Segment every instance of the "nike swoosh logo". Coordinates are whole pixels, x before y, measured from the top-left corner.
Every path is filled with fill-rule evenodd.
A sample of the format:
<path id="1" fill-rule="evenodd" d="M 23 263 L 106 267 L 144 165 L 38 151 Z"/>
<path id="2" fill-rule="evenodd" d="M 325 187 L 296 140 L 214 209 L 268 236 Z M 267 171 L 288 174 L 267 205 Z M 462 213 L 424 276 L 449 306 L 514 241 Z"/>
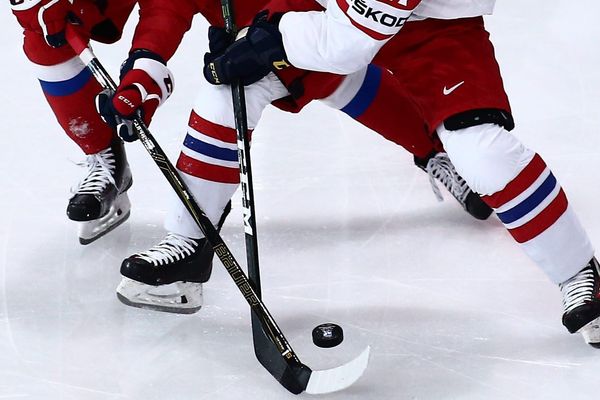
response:
<path id="1" fill-rule="evenodd" d="M 450 94 L 464 83 L 466 81 L 462 81 L 457 84 L 449 88 L 448 89 L 445 85 L 443 89 L 443 94 L 446 96 Z"/>

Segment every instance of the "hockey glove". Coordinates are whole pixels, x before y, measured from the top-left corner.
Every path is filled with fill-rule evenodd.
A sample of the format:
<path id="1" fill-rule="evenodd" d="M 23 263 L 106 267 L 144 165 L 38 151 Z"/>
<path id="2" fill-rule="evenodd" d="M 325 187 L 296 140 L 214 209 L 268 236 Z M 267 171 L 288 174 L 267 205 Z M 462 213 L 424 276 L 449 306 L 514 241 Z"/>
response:
<path id="1" fill-rule="evenodd" d="M 44 39 L 49 46 L 57 48 L 66 44 L 65 31 L 68 15 L 71 9 L 71 3 L 67 0 L 43 0 L 41 1 L 29 0 L 10 1 L 13 13 L 17 18 L 23 28 L 42 34 Z"/>
<path id="2" fill-rule="evenodd" d="M 173 78 L 165 63 L 159 55 L 147 50 L 139 49 L 132 52 L 127 60 L 121 65 L 120 83 L 115 93 L 101 92 L 96 99 L 96 104 L 98 111 L 105 122 L 114 128 L 123 140 L 131 142 L 137 140 L 137 135 L 132 128 L 131 120 L 137 116 L 141 117 L 145 124 L 149 125 L 156 110 L 171 94 L 173 90 Z"/>
<path id="3" fill-rule="evenodd" d="M 212 57 L 213 59 L 223 54 L 228 47 L 232 42 L 231 36 L 229 34 L 226 29 L 222 27 L 210 26 L 208 31 L 209 47 L 209 53 L 206 53 L 205 57 Z"/>
<path id="4" fill-rule="evenodd" d="M 213 43 L 210 47 L 211 52 L 205 55 L 203 72 L 206 80 L 213 84 L 229 84 L 238 80 L 244 85 L 249 85 L 261 79 L 273 70 L 278 70 L 289 66 L 283 45 L 282 38 L 277 26 L 282 14 L 277 14 L 268 20 L 268 12 L 264 11 L 256 16 L 251 26 L 241 31 L 236 41 L 223 51 L 216 52 L 217 44 Z"/>
<path id="5" fill-rule="evenodd" d="M 11 0 L 11 6 L 13 13 L 23 28 L 41 34 L 49 46 L 56 48 L 66 44 L 65 33 L 66 24 L 70 23 L 84 27 L 81 32 L 90 35 L 101 42 L 115 42 L 121 34 L 113 22 L 103 14 L 104 8 L 100 1 L 78 0 Z"/>

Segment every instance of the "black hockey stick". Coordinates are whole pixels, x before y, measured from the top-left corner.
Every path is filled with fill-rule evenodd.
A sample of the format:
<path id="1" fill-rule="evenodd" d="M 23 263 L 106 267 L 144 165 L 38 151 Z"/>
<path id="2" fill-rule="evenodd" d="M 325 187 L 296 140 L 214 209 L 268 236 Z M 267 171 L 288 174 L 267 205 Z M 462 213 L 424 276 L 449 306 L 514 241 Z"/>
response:
<path id="1" fill-rule="evenodd" d="M 333 392 L 344 388 L 350 385 L 361 376 L 367 364 L 369 351 L 368 347 L 359 357 L 347 364 L 330 370 L 320 371 L 313 371 L 301 362 L 287 341 L 285 347 L 291 351 L 289 355 L 281 352 L 276 343 L 269 339 L 268 333 L 264 331 L 264 324 L 261 324 L 259 316 L 252 310 L 251 317 L 255 355 L 259 361 L 273 376 L 278 381 L 291 392 L 296 394 L 306 391 L 313 394 Z M 243 198 L 245 237 L 248 268 L 248 276 L 257 294 L 261 297 L 261 288 L 257 237 L 251 164 L 245 98 L 243 85 L 238 81 L 231 84 L 233 106 L 238 148 L 238 157 Z M 220 0 L 226 29 L 230 36 L 232 41 L 236 39 L 237 33 L 233 12 L 232 0 Z"/>
<path id="2" fill-rule="evenodd" d="M 248 129 L 244 86 L 235 81 L 231 86 L 234 117 L 237 139 L 239 168 L 242 193 L 242 202 L 248 277 L 257 295 L 261 297 L 262 288 L 261 287 L 256 223 L 252 171 L 250 153 L 250 144 L 248 138 Z M 293 351 L 291 352 L 293 365 L 290 369 L 279 348 L 268 338 L 256 313 L 251 310 L 251 321 L 253 341 L 255 354 L 260 363 L 287 389 L 291 392 L 297 394 L 305 390 L 311 371 L 308 367 L 303 366 Z M 226 30 L 231 37 L 231 41 L 235 40 L 237 32 L 233 19 L 230 2 L 221 0 L 222 9 Z M 291 350 L 291 346 L 287 343 L 287 347 Z"/>
<path id="3" fill-rule="evenodd" d="M 253 183 L 248 132 L 245 96 L 244 86 L 235 81 L 231 86 L 234 117 L 237 137 L 238 155 L 242 196 L 243 215 L 248 276 L 251 283 L 258 296 L 261 297 L 262 288 L 261 288 L 256 221 L 254 203 Z M 299 394 L 305 390 L 312 371 L 302 364 L 287 342 L 286 347 L 291 351 L 289 360 L 283 357 L 283 353 L 268 336 L 263 329 L 257 314 L 252 310 L 251 320 L 254 349 L 256 357 L 269 373 L 287 389 L 294 394 Z M 233 10 L 229 1 L 221 0 L 221 4 L 226 30 L 231 37 L 231 41 L 235 40 L 237 31 L 232 14 Z"/>
<path id="4" fill-rule="evenodd" d="M 259 360 L 270 372 L 283 364 L 285 368 L 277 380 L 294 394 L 304 391 L 315 393 L 324 393 L 342 389 L 350 385 L 360 377 L 368 362 L 368 348 L 358 357 L 349 363 L 336 369 L 335 383 L 330 376 L 313 372 L 300 362 L 268 310 L 257 294 L 244 272 L 209 219 L 195 201 L 191 193 L 170 161 L 140 117 L 133 119 L 133 126 L 142 143 L 211 245 L 215 253 L 221 261 L 255 314 L 260 324 L 259 328 L 262 333 L 262 339 L 277 351 L 272 354 L 264 354 Z M 102 87 L 114 91 L 116 90 L 116 84 L 83 39 L 74 26 L 69 26 L 67 30 L 67 40 Z M 312 380 L 315 390 L 307 389 Z M 270 365 L 270 357 L 275 357 Z"/>

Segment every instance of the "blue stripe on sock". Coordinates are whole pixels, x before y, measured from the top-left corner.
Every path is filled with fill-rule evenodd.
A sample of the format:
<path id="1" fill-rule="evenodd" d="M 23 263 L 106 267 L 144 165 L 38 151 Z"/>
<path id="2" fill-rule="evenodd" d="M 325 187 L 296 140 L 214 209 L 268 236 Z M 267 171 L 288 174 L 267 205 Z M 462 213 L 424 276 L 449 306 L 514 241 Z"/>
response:
<path id="1" fill-rule="evenodd" d="M 358 92 L 355 96 L 341 111 L 356 119 L 362 115 L 372 103 L 376 96 L 379 88 L 382 77 L 382 72 L 380 68 L 371 64 L 368 67 L 363 83 Z"/>
<path id="2" fill-rule="evenodd" d="M 551 173 L 538 189 L 533 192 L 530 196 L 514 207 L 502 213 L 498 213 L 497 215 L 504 224 L 509 224 L 521 218 L 530 212 L 542 202 L 554 189 L 557 183 L 556 179 Z"/>
<path id="3" fill-rule="evenodd" d="M 40 80 L 40 83 L 45 94 L 52 96 L 67 96 L 77 92 L 85 86 L 89 81 L 92 77 L 92 73 L 88 68 L 84 68 L 79 74 L 69 80 L 56 82 L 52 82 Z"/>
<path id="4" fill-rule="evenodd" d="M 238 155 L 237 150 L 228 149 L 219 147 L 214 145 L 203 142 L 195 138 L 188 134 L 184 141 L 184 146 L 196 152 L 213 158 L 222 160 L 227 161 L 231 161 L 238 162 Z"/>

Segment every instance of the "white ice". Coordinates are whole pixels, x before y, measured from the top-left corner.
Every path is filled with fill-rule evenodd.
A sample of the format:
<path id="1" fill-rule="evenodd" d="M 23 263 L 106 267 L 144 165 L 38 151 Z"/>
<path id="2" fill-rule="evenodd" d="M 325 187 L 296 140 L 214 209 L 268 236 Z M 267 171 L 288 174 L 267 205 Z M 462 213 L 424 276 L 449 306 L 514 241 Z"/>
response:
<path id="1" fill-rule="evenodd" d="M 312 105 L 297 117 L 269 109 L 254 136 L 253 156 L 264 297 L 266 303 L 302 360 L 317 370 L 346 362 L 368 344 L 372 346 L 371 364 L 356 386 L 323 399 L 365 400 L 404 399 L 592 399 L 600 389 L 600 351 L 586 345 L 578 335 L 569 335 L 561 324 L 561 293 L 522 253 L 494 216 L 484 223 L 471 218 L 450 198 L 439 204 L 431 192 L 426 175 L 413 166 L 408 153 L 321 105 Z M 82 156 L 58 128 L 21 49 L 20 32 L 6 1 L 0 19 L 5 28 L 1 36 L 0 117 L 1 125 L 0 186 L 0 399 L 87 400 L 292 399 L 253 358 L 248 308 L 224 269 L 216 262 L 212 279 L 205 289 L 205 307 L 195 315 L 173 315 L 129 308 L 119 303 L 115 295 L 121 259 L 156 243 L 163 235 L 162 221 L 170 189 L 139 143 L 127 145 L 135 183 L 130 192 L 133 208 L 129 222 L 90 246 L 78 245 L 75 225 L 64 216 L 70 188 L 83 172 L 72 164 Z M 600 187 L 597 171 L 600 166 L 600 31 L 598 2 L 592 0 L 566 1 L 498 1 L 497 14 L 487 19 L 517 121 L 516 135 L 544 156 L 563 186 L 593 241 L 600 244 Z M 159 112 L 151 128 L 175 161 L 201 71 L 206 26 L 200 17 L 171 64 L 177 80 L 175 95 Z M 330 320 L 344 326 L 346 341 L 335 349 L 319 349 L 310 342 L 311 327 Z M 240 197 L 235 195 L 235 209 L 221 233 L 240 261 L 245 263 Z M 127 53 L 132 24 L 124 40 L 116 46 L 97 46 L 97 53 L 114 74 Z"/>

